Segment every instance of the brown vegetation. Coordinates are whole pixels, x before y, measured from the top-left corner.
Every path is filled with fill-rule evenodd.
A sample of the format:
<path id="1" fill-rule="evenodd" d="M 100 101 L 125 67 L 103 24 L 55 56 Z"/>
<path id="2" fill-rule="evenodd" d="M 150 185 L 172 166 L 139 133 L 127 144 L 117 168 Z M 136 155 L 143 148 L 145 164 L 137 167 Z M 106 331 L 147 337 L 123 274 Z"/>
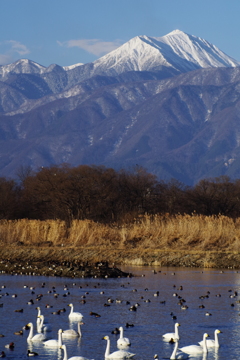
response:
<path id="1" fill-rule="evenodd" d="M 235 251 L 240 251 L 240 219 L 232 219 L 226 216 L 178 215 L 173 216 L 167 215 L 143 216 L 138 218 L 135 222 L 123 225 L 98 223 L 88 220 L 73 220 L 69 229 L 65 222 L 60 220 L 47 220 L 43 221 L 22 219 L 13 221 L 9 220 L 0 220 L 0 245 L 15 245 L 36 247 L 43 247 L 47 246 L 56 247 L 71 247 L 75 248 L 82 247 L 101 247 L 101 249 L 138 249 L 138 253 L 146 249 L 158 249 L 166 251 L 176 251 L 180 250 L 187 251 L 195 250 L 202 251 L 216 250 Z"/>
<path id="2" fill-rule="evenodd" d="M 240 180 L 232 181 L 227 177 L 204 180 L 192 187 L 187 187 L 175 180 L 167 182 L 157 180 L 155 176 L 138 166 L 131 171 L 122 170 L 118 172 L 110 168 L 83 165 L 73 168 L 64 164 L 41 169 L 35 173 L 27 169 L 21 169 L 19 175 L 20 183 L 0 177 L 0 255 L 4 260 L 7 251 L 16 258 L 32 256 L 38 258 L 58 259 L 66 257 L 71 261 L 75 258 L 86 261 L 110 260 L 117 263 L 142 264 L 156 263 L 168 265 L 213 266 L 217 264 L 210 253 L 225 254 L 221 259 L 228 253 L 234 254 L 235 258 L 230 261 L 235 266 L 240 248 Z M 191 253 L 198 257 L 193 260 L 194 256 L 183 262 L 177 260 L 183 256 L 187 257 Z M 199 254 L 206 254 L 202 256 L 200 261 Z"/>

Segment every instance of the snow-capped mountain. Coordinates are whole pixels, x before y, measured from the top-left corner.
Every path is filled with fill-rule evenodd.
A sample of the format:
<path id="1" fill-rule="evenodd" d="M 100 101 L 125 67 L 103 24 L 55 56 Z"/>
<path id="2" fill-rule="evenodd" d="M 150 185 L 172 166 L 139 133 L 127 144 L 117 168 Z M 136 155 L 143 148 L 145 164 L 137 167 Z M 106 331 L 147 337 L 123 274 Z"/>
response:
<path id="1" fill-rule="evenodd" d="M 115 75 L 127 71 L 146 71 L 161 70 L 162 67 L 169 67 L 173 69 L 177 72 L 184 72 L 194 70 L 199 68 L 216 67 L 231 67 L 240 66 L 239 62 L 228 56 L 216 47 L 205 40 L 195 36 L 189 35 L 179 30 L 176 30 L 162 37 L 137 36 L 121 46 L 117 49 L 102 57 L 94 62 L 94 74 L 100 69 L 109 75 Z"/>
<path id="2" fill-rule="evenodd" d="M 22 59 L 8 65 L 0 66 L 0 176 L 15 177 L 18 166 L 31 166 L 34 170 L 39 167 L 66 162 L 73 165 L 84 164 L 101 164 L 118 168 L 140 164 L 160 178 L 175 178 L 190 184 L 203 177 L 227 174 L 235 177 L 240 175 L 240 123 L 239 119 L 240 95 L 240 63 L 224 53 L 215 46 L 203 39 L 176 30 L 162 37 L 137 36 L 113 51 L 92 63 L 84 64 L 79 63 L 66 67 L 55 64 L 45 67 L 27 59 Z"/>

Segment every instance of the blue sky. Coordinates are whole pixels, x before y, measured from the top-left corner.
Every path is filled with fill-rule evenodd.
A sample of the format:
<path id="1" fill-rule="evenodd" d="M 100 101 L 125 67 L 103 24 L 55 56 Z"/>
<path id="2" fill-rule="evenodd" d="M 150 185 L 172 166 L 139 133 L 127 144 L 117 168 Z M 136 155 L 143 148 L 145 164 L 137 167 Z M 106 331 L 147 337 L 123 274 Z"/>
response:
<path id="1" fill-rule="evenodd" d="M 0 64 L 7 64 L 22 58 L 30 59 L 46 67 L 53 63 L 63 66 L 91 62 L 109 52 L 137 35 L 144 35 L 158 37 L 163 36 L 177 28 L 189 34 L 203 38 L 215 45 L 228 55 L 240 61 L 240 23 L 239 19 L 240 9 L 240 0 L 93 0 L 0 0 Z"/>

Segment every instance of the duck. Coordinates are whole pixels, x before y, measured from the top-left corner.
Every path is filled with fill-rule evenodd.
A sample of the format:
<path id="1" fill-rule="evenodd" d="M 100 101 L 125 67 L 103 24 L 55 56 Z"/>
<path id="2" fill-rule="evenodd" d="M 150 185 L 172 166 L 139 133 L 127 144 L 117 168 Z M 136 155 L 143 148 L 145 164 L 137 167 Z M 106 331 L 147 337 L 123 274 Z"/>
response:
<path id="1" fill-rule="evenodd" d="M 58 339 L 51 339 L 43 342 L 43 345 L 47 347 L 56 348 L 61 348 L 62 344 L 62 333 L 63 331 L 64 330 L 60 329 L 58 331 Z"/>
<path id="2" fill-rule="evenodd" d="M 117 345 L 118 349 L 123 349 L 130 346 L 131 344 L 130 340 L 128 338 L 124 337 L 123 336 L 123 327 L 121 326 L 119 327 L 120 335 L 117 341 Z"/>
<path id="3" fill-rule="evenodd" d="M 107 344 L 105 352 L 105 359 L 127 359 L 131 358 L 135 356 L 136 355 L 123 349 L 116 351 L 112 353 L 110 353 L 110 340 L 109 336 L 104 336 L 103 339 L 107 341 Z"/>
<path id="4" fill-rule="evenodd" d="M 83 319 L 83 315 L 79 312 L 75 312 L 73 311 L 74 307 L 73 309 L 73 304 L 71 303 L 67 305 L 71 307 L 71 310 L 69 314 L 69 319 L 72 320 L 77 320 L 81 321 Z"/>
<path id="5" fill-rule="evenodd" d="M 0 358 L 6 357 L 6 355 L 4 351 L 1 351 L 0 356 Z"/>
<path id="6" fill-rule="evenodd" d="M 28 356 L 30 357 L 31 356 L 38 356 L 38 353 L 30 350 L 28 348 L 27 355 Z"/>
<path id="7" fill-rule="evenodd" d="M 173 339 L 173 340 L 177 339 L 179 340 L 180 338 L 178 330 L 178 327 L 181 326 L 179 323 L 175 323 L 175 332 L 173 333 L 166 333 L 163 335 L 162 335 L 164 339 L 164 340 L 168 340 Z"/>
<path id="8" fill-rule="evenodd" d="M 23 335 L 23 330 L 19 330 L 19 331 L 14 332 L 15 335 Z"/>
<path id="9" fill-rule="evenodd" d="M 32 342 L 38 341 L 42 341 L 46 340 L 46 334 L 40 333 L 42 334 L 39 334 L 33 335 L 33 323 L 28 323 L 27 326 L 31 328 L 30 329 L 29 334 L 27 338 L 27 342 L 31 341 Z"/>
<path id="10" fill-rule="evenodd" d="M 5 349 L 6 348 L 13 350 L 15 345 L 14 342 L 10 342 L 10 343 L 5 345 Z"/>
<path id="11" fill-rule="evenodd" d="M 214 332 L 214 339 L 206 339 L 206 342 L 207 348 L 214 347 L 220 347 L 218 336 L 219 333 L 221 333 L 223 332 L 217 329 Z M 203 346 L 203 341 L 201 341 L 200 340 L 199 345 Z"/>
<path id="12" fill-rule="evenodd" d="M 189 354 L 185 353 L 178 349 L 178 339 L 176 339 L 174 349 L 170 357 L 170 360 L 183 359 L 187 359 L 189 358 Z"/>
<path id="13" fill-rule="evenodd" d="M 210 336 L 206 333 L 204 333 L 203 338 L 203 345 L 191 345 L 185 346 L 179 349 L 181 351 L 191 355 L 194 354 L 198 354 L 207 353 L 208 351 L 206 343 L 206 338 Z"/>
<path id="14" fill-rule="evenodd" d="M 67 353 L 67 348 L 65 344 L 61 346 L 61 350 L 62 348 L 64 352 L 64 355 L 63 360 L 89 360 L 85 357 L 79 356 L 75 356 L 68 358 Z"/>
<path id="15" fill-rule="evenodd" d="M 67 338 L 78 337 L 82 337 L 81 326 L 82 325 L 84 325 L 84 322 L 80 321 L 78 323 L 78 331 L 77 331 L 73 329 L 68 329 L 63 331 L 62 334 L 62 338 Z"/>

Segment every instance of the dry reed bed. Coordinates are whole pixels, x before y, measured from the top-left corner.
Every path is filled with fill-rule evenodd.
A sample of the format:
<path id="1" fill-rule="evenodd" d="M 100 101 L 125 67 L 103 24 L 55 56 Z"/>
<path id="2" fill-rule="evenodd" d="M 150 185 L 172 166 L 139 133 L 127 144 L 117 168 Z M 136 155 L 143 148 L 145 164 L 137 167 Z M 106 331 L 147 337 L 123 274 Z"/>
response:
<path id="1" fill-rule="evenodd" d="M 0 221 L 0 245 L 8 245 L 47 246 L 89 247 L 99 246 L 103 249 L 127 249 L 136 249 L 140 250 L 149 249 L 159 249 L 163 251 L 170 250 L 187 250 L 210 251 L 219 250 L 239 252 L 240 248 L 240 218 L 234 220 L 224 216 L 216 216 L 208 217 L 199 215 L 181 215 L 173 216 L 165 215 L 163 216 L 158 215 L 154 216 L 145 216 L 137 220 L 132 224 L 128 224 L 120 226 L 114 225 L 105 225 L 86 220 L 76 220 L 72 222 L 71 227 L 67 229 L 64 222 L 59 220 L 50 220 L 42 221 L 25 219 L 13 221 L 8 221 L 4 220 Z"/>

